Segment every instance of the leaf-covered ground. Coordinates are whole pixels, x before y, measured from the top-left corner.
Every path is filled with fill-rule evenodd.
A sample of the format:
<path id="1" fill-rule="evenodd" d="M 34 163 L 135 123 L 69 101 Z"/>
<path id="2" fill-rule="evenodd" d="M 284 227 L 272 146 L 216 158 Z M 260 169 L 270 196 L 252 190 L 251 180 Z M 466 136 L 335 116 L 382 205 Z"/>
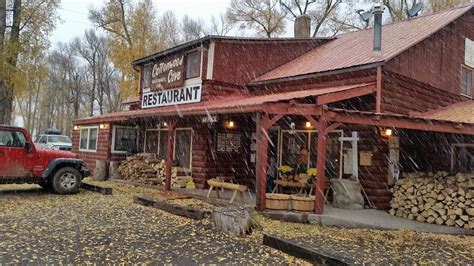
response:
<path id="1" fill-rule="evenodd" d="M 312 249 L 321 251 L 328 254 L 332 254 L 351 264 L 374 264 L 378 265 L 399 264 L 423 264 L 444 265 L 449 264 L 472 265 L 474 261 L 474 236 L 457 236 L 416 232 L 404 230 L 394 231 L 385 231 L 365 229 L 343 229 L 304 224 L 287 223 L 268 219 L 258 214 L 254 214 L 255 219 L 261 223 L 264 232 L 295 242 Z"/>
<path id="2" fill-rule="evenodd" d="M 144 207 L 132 203 L 132 196 L 143 189 L 124 186 L 120 189 L 114 189 L 113 195 L 109 196 L 82 190 L 79 194 L 64 196 L 47 193 L 37 189 L 30 192 L 22 190 L 32 186 L 2 186 L 0 188 L 0 263 L 26 264 L 65 263 L 69 264 L 86 263 L 148 263 L 155 264 L 170 263 L 184 265 L 205 263 L 250 264 L 279 264 L 293 262 L 293 258 L 260 244 L 260 240 L 254 237 L 244 238 L 237 238 L 213 231 L 209 224 L 169 214 L 156 209 Z M 13 189 L 21 192 L 4 192 Z"/>

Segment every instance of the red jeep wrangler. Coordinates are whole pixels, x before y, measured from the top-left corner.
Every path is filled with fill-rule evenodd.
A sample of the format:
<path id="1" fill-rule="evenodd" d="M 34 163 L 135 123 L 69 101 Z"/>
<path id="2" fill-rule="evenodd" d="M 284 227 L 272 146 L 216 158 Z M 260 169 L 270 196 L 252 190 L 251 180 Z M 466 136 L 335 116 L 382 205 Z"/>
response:
<path id="1" fill-rule="evenodd" d="M 29 133 L 23 128 L 10 126 L 0 125 L 0 184 L 29 183 L 33 183 L 38 184 L 45 188 L 51 188 L 56 192 L 60 194 L 68 194 L 78 192 L 83 178 L 89 175 L 89 171 L 85 168 L 84 163 L 78 156 L 70 152 L 60 151 L 49 149 L 43 149 L 35 147 Z"/>

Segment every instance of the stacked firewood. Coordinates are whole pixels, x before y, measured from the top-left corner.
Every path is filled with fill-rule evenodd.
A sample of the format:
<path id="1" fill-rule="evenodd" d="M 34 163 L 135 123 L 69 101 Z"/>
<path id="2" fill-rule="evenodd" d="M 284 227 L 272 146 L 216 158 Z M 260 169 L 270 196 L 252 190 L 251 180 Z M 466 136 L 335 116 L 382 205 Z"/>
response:
<path id="1" fill-rule="evenodd" d="M 123 179 L 154 185 L 163 184 L 165 177 L 165 164 L 164 160 L 159 159 L 155 154 L 149 154 L 141 153 L 133 156 L 127 157 L 126 160 L 122 161 L 119 167 L 119 171 L 122 178 Z"/>
<path id="2" fill-rule="evenodd" d="M 396 216 L 433 224 L 453 226 L 469 229 L 474 229 L 474 174 L 465 174 L 459 173 L 455 175 L 449 175 L 445 172 L 429 173 L 423 173 L 418 172 L 405 174 L 403 178 L 397 181 L 395 185 L 392 189 L 393 197 L 391 201 L 391 207 L 390 214 Z"/>

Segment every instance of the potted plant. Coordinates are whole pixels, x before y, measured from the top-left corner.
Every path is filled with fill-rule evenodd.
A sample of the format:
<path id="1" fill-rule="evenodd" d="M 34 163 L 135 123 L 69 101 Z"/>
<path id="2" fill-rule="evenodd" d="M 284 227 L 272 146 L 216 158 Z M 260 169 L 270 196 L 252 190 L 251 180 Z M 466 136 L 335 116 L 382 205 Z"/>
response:
<path id="1" fill-rule="evenodd" d="M 317 173 L 317 168 L 312 167 L 314 168 L 309 168 L 307 171 L 307 173 L 309 177 L 308 181 L 306 182 L 309 184 L 313 184 L 314 182 L 315 177 L 316 179 Z"/>
<path id="2" fill-rule="evenodd" d="M 290 177 L 293 171 L 293 168 L 287 165 L 283 165 L 279 167 L 278 168 L 279 174 L 282 179 L 285 180 L 289 179 L 289 175 Z"/>

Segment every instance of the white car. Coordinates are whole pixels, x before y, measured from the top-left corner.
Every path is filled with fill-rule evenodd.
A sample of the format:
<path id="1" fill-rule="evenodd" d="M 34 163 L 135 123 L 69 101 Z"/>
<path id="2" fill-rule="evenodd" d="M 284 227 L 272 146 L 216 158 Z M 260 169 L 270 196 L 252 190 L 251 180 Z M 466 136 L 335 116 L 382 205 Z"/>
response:
<path id="1" fill-rule="evenodd" d="M 71 139 L 67 136 L 63 135 L 49 135 L 43 134 L 38 136 L 35 142 L 35 144 L 37 147 L 53 149 L 57 150 L 70 151 L 71 151 L 72 147 L 72 143 Z"/>

